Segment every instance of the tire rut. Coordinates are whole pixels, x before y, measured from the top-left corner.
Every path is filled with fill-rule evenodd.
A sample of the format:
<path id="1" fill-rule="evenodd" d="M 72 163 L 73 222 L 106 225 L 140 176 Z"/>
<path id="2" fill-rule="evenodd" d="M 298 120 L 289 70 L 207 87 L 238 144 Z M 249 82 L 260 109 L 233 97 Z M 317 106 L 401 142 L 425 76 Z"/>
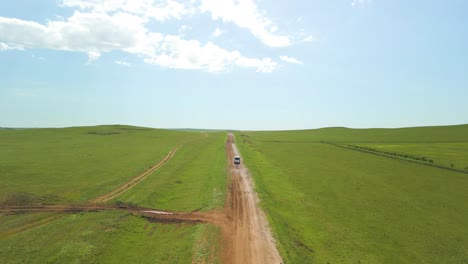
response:
<path id="1" fill-rule="evenodd" d="M 108 193 L 91 200 L 89 201 L 96 204 L 104 203 L 113 199 L 129 190 L 152 174 L 158 170 L 174 156 L 176 152 L 179 148 L 179 145 L 173 149 L 160 161 L 156 164 L 152 166 L 147 170 L 136 176 L 118 188 Z"/>

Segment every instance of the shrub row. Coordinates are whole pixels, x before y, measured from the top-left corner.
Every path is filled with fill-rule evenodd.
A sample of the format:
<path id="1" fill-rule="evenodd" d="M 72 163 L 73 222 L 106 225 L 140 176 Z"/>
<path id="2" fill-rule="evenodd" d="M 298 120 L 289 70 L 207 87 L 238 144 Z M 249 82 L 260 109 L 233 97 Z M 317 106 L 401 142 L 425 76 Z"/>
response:
<path id="1" fill-rule="evenodd" d="M 434 163 L 434 160 L 423 156 L 418 156 L 407 154 L 405 154 L 394 152 L 379 150 L 373 148 L 360 146 L 352 145 L 348 145 L 349 147 L 366 150 L 380 153 L 393 156 L 420 161 L 432 163 Z"/>

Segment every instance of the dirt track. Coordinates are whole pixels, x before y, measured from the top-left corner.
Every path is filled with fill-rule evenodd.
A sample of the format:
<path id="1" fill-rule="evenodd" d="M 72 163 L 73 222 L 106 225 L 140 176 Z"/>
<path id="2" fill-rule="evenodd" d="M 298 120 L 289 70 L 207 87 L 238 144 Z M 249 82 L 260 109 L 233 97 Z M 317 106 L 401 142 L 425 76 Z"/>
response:
<path id="1" fill-rule="evenodd" d="M 94 199 L 89 202 L 94 203 L 104 203 L 111 200 L 130 189 L 156 171 L 164 165 L 168 161 L 174 156 L 179 147 L 176 147 L 170 151 L 163 160 L 160 161 L 156 164 L 152 166 L 147 170 L 131 179 L 120 187 L 108 193 Z"/>
<path id="2" fill-rule="evenodd" d="M 283 262 L 276 248 L 276 244 L 271 234 L 267 219 L 265 215 L 258 205 L 259 200 L 254 190 L 252 179 L 245 165 L 233 165 L 233 157 L 239 154 L 234 142 L 234 136 L 229 133 L 226 145 L 227 159 L 230 183 L 228 189 L 224 211 L 196 212 L 173 212 L 149 208 L 130 206 L 106 205 L 102 204 L 118 196 L 139 183 L 170 160 L 177 150 L 177 146 L 161 161 L 115 190 L 92 200 L 88 204 L 78 205 L 55 205 L 33 206 L 0 206 L 0 213 L 49 212 L 66 213 L 89 212 L 116 210 L 129 212 L 135 215 L 146 217 L 147 221 L 167 223 L 187 222 L 198 223 L 210 223 L 220 227 L 223 235 L 222 256 L 223 263 L 246 264 L 254 263 L 263 264 L 278 264 Z"/>
<path id="3" fill-rule="evenodd" d="M 69 213 L 88 212 L 111 211 L 125 211 L 139 216 L 143 216 L 150 221 L 155 222 L 185 222 L 208 223 L 212 223 L 218 225 L 224 225 L 227 221 L 224 214 L 219 212 L 172 212 L 157 210 L 151 208 L 108 205 L 45 205 L 43 206 L 6 206 L 0 207 L 0 212 L 8 214 L 30 212 L 54 212 Z"/>

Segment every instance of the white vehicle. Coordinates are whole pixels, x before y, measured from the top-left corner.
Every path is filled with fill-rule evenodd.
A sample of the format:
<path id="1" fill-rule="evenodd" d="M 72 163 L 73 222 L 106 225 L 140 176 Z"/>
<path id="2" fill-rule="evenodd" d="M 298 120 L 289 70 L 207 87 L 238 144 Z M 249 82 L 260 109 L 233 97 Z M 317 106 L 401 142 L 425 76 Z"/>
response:
<path id="1" fill-rule="evenodd" d="M 241 162 L 240 156 L 235 156 L 234 159 L 234 164 L 239 165 Z"/>

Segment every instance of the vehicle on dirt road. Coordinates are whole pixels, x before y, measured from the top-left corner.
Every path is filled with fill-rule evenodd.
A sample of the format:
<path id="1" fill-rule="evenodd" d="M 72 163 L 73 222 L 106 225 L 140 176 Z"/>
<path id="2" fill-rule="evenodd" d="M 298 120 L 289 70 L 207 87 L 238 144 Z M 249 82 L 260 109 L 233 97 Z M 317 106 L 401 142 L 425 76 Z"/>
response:
<path id="1" fill-rule="evenodd" d="M 241 156 L 235 156 L 234 159 L 234 164 L 239 165 L 240 165 L 241 162 L 240 157 Z"/>

